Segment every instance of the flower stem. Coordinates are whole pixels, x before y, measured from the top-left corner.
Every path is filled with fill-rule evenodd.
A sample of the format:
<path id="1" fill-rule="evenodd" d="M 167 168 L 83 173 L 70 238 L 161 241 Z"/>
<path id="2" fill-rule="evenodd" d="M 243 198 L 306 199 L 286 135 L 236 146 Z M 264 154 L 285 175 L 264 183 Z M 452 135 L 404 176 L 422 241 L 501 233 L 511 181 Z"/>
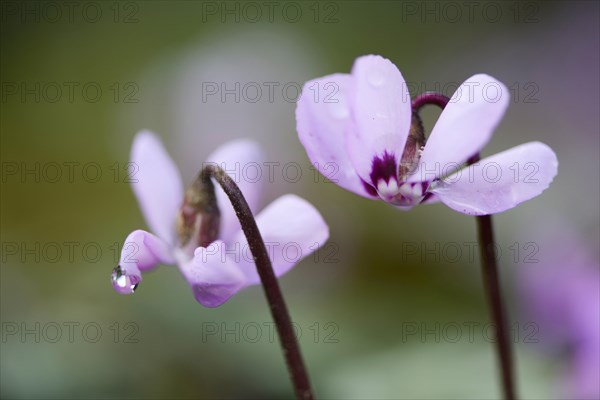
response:
<path id="1" fill-rule="evenodd" d="M 484 215 L 482 216 L 477 216 L 478 233 L 481 251 L 483 279 L 491 309 L 493 319 L 496 325 L 497 339 L 496 343 L 497 349 L 499 355 L 502 374 L 502 385 L 504 392 L 504 397 L 508 400 L 514 400 L 515 396 L 513 364 L 510 340 L 507 330 L 506 321 L 506 314 L 503 305 L 498 272 L 494 247 L 494 238 L 491 215 Z"/>
<path id="2" fill-rule="evenodd" d="M 418 112 L 423 105 L 432 104 L 436 105 L 442 109 L 445 108 L 450 99 L 446 96 L 440 93 L 435 92 L 431 91 L 427 91 L 415 97 L 412 101 L 412 106 L 413 112 Z"/>
<path id="3" fill-rule="evenodd" d="M 201 171 L 201 179 L 208 185 L 212 185 L 211 177 L 217 181 L 228 197 L 235 211 L 247 240 L 258 271 L 271 313 L 277 328 L 287 365 L 295 390 L 296 398 L 307 400 L 314 399 L 308 376 L 302 357 L 300 349 L 284 299 L 276 277 L 265 245 L 253 215 L 241 191 L 233 179 L 222 169 L 215 165 L 208 165 Z"/>
<path id="4" fill-rule="evenodd" d="M 506 324 L 506 313 L 503 305 L 494 246 L 494 239 L 491 215 L 476 216 L 478 228 L 478 235 L 481 251 L 483 282 L 491 308 L 492 318 L 496 326 L 497 336 L 496 347 L 499 358 L 504 397 L 508 400 L 515 400 L 514 372 L 511 346 Z M 418 112 L 423 105 L 432 104 L 444 109 L 450 100 L 447 96 L 436 92 L 425 92 L 411 100 L 413 112 Z M 467 160 L 468 165 L 479 161 L 479 154 L 475 154 Z"/>

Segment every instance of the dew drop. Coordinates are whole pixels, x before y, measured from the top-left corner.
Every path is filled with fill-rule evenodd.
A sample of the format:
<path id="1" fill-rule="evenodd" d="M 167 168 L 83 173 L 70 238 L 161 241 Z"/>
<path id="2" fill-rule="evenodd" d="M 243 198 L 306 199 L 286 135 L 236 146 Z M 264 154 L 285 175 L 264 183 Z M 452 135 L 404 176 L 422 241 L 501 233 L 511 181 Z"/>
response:
<path id="1" fill-rule="evenodd" d="M 128 276 L 124 270 L 119 265 L 113 269 L 111 276 L 111 280 L 113 287 L 118 293 L 123 294 L 132 294 L 137 288 L 140 280 L 139 277 L 133 276 Z"/>
<path id="2" fill-rule="evenodd" d="M 348 118 L 350 114 L 349 110 L 344 100 L 339 100 L 339 101 L 328 104 L 328 108 L 330 113 L 334 118 L 342 120 Z"/>
<path id="3" fill-rule="evenodd" d="M 382 86 L 385 82 L 385 78 L 383 74 L 380 70 L 373 70 L 368 73 L 367 78 L 368 82 L 374 87 L 378 88 Z"/>

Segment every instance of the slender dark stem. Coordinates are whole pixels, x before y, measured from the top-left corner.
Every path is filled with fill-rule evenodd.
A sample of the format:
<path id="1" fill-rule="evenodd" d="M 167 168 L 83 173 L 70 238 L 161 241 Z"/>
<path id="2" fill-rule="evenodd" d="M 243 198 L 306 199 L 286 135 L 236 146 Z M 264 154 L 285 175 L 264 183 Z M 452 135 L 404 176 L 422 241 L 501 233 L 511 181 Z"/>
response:
<path id="1" fill-rule="evenodd" d="M 418 112 L 423 105 L 432 104 L 436 105 L 441 108 L 444 109 L 450 99 L 446 96 L 440 93 L 429 91 L 430 92 L 425 92 L 415 97 L 412 101 L 412 108 L 414 112 Z"/>
<path id="2" fill-rule="evenodd" d="M 507 400 L 516 399 L 514 380 L 514 372 L 511 345 L 506 323 L 506 313 L 504 309 L 494 246 L 494 239 L 491 215 L 476 216 L 478 227 L 478 235 L 481 252 L 483 281 L 491 309 L 492 317 L 496 325 L 497 337 L 496 346 L 499 358 L 504 396 Z M 413 112 L 418 112 L 421 107 L 428 104 L 434 104 L 444 109 L 450 100 L 447 96 L 434 92 L 426 92 L 413 99 L 412 104 Z M 479 161 L 479 154 L 475 154 L 467 160 L 469 165 Z"/>
<path id="3" fill-rule="evenodd" d="M 225 171 L 215 165 L 208 165 L 201 171 L 201 177 L 208 185 L 211 177 L 217 181 L 228 197 L 235 211 L 247 240 L 258 271 L 271 313 L 277 328 L 288 369 L 294 386 L 297 399 L 302 399 L 306 400 L 313 399 L 313 395 L 308 376 L 301 354 L 300 349 L 284 299 L 276 277 L 265 245 L 253 215 L 241 191 L 232 178 L 227 175 Z"/>
<path id="4" fill-rule="evenodd" d="M 491 215 L 484 215 L 482 216 L 477 216 L 478 233 L 481 251 L 483 279 L 491 309 L 493 319 L 496 325 L 497 339 L 496 343 L 497 349 L 499 355 L 502 374 L 502 386 L 504 391 L 504 395 L 507 400 L 515 400 L 515 393 L 513 364 L 510 340 L 507 330 L 506 321 L 506 315 L 503 304 L 498 271 L 494 246 L 494 238 Z"/>

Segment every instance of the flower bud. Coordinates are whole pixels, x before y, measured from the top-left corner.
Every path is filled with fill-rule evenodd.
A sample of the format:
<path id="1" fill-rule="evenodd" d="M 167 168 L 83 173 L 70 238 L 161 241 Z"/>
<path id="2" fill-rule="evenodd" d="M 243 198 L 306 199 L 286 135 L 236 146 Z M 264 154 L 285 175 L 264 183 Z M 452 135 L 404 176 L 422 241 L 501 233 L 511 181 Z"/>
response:
<path id="1" fill-rule="evenodd" d="M 182 248 L 192 247 L 194 249 L 199 246 L 206 247 L 218 238 L 220 222 L 220 212 L 218 207 L 213 184 L 208 177 L 203 177 L 200 175 L 186 191 L 184 196 L 184 200 L 177 217 L 176 226 L 180 244 Z"/>
<path id="2" fill-rule="evenodd" d="M 401 182 L 406 180 L 407 176 L 414 172 L 418 166 L 418 162 L 420 158 L 422 150 L 426 142 L 422 120 L 416 111 L 412 113 L 411 125 L 399 168 L 399 178 Z"/>

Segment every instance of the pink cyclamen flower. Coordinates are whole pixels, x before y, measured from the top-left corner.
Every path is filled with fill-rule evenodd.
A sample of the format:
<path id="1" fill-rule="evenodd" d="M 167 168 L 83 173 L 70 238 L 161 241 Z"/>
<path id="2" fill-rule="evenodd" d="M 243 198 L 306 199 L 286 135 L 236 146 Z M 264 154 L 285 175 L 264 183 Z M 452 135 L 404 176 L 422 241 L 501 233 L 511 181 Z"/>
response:
<path id="1" fill-rule="evenodd" d="M 238 291 L 248 286 L 261 283 L 254 262 L 234 210 L 225 194 L 219 186 L 214 185 L 220 214 L 219 237 L 205 248 L 197 244 L 197 236 L 183 245 L 176 232 L 176 221 L 184 199 L 184 188 L 177 168 L 155 135 L 147 131 L 141 131 L 134 139 L 131 154 L 131 162 L 138 167 L 132 187 L 148 225 L 155 234 L 141 230 L 137 230 L 129 234 L 122 249 L 119 265 L 113 272 L 112 281 L 114 289 L 121 294 L 132 294 L 142 278 L 141 273 L 149 270 L 160 264 L 176 264 L 191 287 L 197 301 L 207 307 L 217 307 L 225 302 Z M 329 234 L 327 225 L 317 210 L 306 201 L 294 195 L 287 194 L 277 199 L 258 214 L 256 221 L 270 255 L 275 274 L 280 277 L 302 259 L 324 244 Z M 208 158 L 207 162 L 214 163 L 227 171 L 241 170 L 248 163 L 261 164 L 261 151 L 255 143 L 247 140 L 236 140 L 221 146 Z M 256 209 L 260 192 L 260 183 L 241 179 L 237 182 L 252 210 Z"/>
<path id="2" fill-rule="evenodd" d="M 405 80 L 395 65 L 381 56 L 370 55 L 357 58 L 350 74 L 333 74 L 307 82 L 304 87 L 296 109 L 297 131 L 311 161 L 320 172 L 345 189 L 370 199 L 380 199 L 405 210 L 416 205 L 441 201 L 458 212 L 473 215 L 482 215 L 502 212 L 541 194 L 549 185 L 557 173 L 558 163 L 555 153 L 545 144 L 538 142 L 526 143 L 484 159 L 470 166 L 465 166 L 468 160 L 479 153 L 491 137 L 509 102 L 509 91 L 504 85 L 488 75 L 478 74 L 468 79 L 458 88 L 441 114 L 429 137 L 425 140 L 419 118 L 412 110 Z"/>

